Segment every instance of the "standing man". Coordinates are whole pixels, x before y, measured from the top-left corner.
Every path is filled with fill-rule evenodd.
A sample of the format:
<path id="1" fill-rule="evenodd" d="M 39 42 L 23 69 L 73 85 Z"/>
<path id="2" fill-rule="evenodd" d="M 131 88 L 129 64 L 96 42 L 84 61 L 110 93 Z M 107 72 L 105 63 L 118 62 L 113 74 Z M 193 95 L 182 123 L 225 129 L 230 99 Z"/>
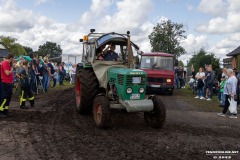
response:
<path id="1" fill-rule="evenodd" d="M 9 105 L 11 100 L 12 92 L 12 87 L 14 78 L 13 76 L 13 72 L 12 63 L 14 56 L 13 54 L 9 53 L 6 58 L 7 59 L 3 61 L 1 65 L 1 74 L 2 84 L 2 88 L 1 93 L 2 91 L 2 97 L 0 103 L 0 117 L 5 118 L 7 115 L 10 116 L 8 113 Z"/>
<path id="2" fill-rule="evenodd" d="M 36 75 L 38 72 L 37 62 L 38 56 L 35 52 L 34 55 L 34 56 L 30 63 L 29 71 L 30 75 L 30 88 L 33 92 L 37 93 L 37 86 L 36 79 Z"/>
<path id="3" fill-rule="evenodd" d="M 208 98 L 206 100 L 210 101 L 212 100 L 213 92 L 213 87 L 215 79 L 215 74 L 213 70 L 212 69 L 212 65 L 209 65 L 207 69 L 206 77 L 204 83 L 205 81 L 204 90 L 204 95 L 205 97 L 203 98 L 206 98 L 206 89 L 208 88 L 210 94 Z"/>
<path id="4" fill-rule="evenodd" d="M 182 67 L 183 66 L 179 66 L 179 67 L 176 72 L 177 80 L 177 88 L 180 89 L 181 89 L 182 86 L 183 88 L 183 81 L 184 75 L 184 71 Z M 180 81 L 180 85 L 179 87 L 179 83 Z"/>

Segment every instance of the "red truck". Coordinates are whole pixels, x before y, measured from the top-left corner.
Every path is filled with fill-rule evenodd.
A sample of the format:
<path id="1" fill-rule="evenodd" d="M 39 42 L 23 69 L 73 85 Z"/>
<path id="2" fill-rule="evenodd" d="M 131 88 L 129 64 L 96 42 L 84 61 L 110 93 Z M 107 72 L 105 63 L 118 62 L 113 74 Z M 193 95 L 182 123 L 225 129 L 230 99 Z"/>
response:
<path id="1" fill-rule="evenodd" d="M 174 87 L 174 63 L 173 56 L 172 54 L 157 52 L 152 52 L 150 53 L 145 53 L 141 54 L 141 58 L 140 69 L 145 71 L 147 74 L 147 86 L 146 91 L 149 93 L 155 92 L 156 93 L 166 93 L 170 95 L 174 94 L 173 93 Z"/>

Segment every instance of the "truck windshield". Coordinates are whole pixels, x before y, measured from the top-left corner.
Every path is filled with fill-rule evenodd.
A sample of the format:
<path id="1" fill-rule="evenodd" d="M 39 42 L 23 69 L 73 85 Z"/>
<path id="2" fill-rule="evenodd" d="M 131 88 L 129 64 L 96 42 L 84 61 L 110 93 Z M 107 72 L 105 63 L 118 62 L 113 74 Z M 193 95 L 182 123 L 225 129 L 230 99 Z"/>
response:
<path id="1" fill-rule="evenodd" d="M 153 56 L 142 56 L 141 64 L 141 68 L 144 69 L 154 69 L 169 70 L 173 70 L 173 57 L 169 57 Z"/>

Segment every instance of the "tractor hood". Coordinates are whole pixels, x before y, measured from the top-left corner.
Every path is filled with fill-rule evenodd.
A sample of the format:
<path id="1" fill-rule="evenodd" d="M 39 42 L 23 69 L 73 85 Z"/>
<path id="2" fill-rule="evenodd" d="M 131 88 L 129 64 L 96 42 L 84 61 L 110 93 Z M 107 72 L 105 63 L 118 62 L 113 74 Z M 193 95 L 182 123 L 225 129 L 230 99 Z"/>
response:
<path id="1" fill-rule="evenodd" d="M 135 76 L 140 75 L 146 75 L 146 72 L 142 70 L 137 69 L 123 68 L 109 68 L 108 73 L 114 73 L 124 75 L 137 75 Z"/>

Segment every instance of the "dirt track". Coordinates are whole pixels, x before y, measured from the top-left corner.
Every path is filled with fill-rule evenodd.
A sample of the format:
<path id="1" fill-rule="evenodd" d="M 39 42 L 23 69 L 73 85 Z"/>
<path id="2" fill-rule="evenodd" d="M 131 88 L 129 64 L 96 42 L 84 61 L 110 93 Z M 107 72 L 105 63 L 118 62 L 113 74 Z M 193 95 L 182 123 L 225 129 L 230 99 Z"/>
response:
<path id="1" fill-rule="evenodd" d="M 36 107 L 28 110 L 22 110 L 18 109 L 18 99 L 14 97 L 9 109 L 16 115 L 4 119 L 0 119 L 0 159 L 30 159 L 28 160 L 37 159 L 102 159 L 106 160 L 119 159 L 161 159 L 165 160 L 186 159 L 192 160 L 193 159 L 213 159 L 213 155 L 206 155 L 206 151 L 240 151 L 240 117 L 233 119 L 219 117 L 213 112 L 202 112 L 195 108 L 193 104 L 189 104 L 178 100 L 177 96 L 164 96 L 163 98 L 167 106 L 167 117 L 165 127 L 159 130 L 146 127 L 142 113 L 127 113 L 114 111 L 112 114 L 112 128 L 107 130 L 100 130 L 95 128 L 92 116 L 82 116 L 75 112 L 74 108 L 73 89 L 69 89 L 53 94 L 48 93 L 44 96 L 45 101 L 36 100 Z M 231 155 L 231 159 L 240 159 L 240 154 Z"/>

